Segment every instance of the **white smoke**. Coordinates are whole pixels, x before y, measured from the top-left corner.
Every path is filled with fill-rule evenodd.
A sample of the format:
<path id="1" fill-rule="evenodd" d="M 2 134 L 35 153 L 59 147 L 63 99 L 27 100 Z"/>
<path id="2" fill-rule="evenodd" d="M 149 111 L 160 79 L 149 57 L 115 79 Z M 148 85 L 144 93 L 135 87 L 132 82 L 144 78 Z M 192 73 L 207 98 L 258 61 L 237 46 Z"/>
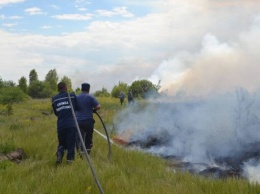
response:
<path id="1" fill-rule="evenodd" d="M 221 43 L 214 35 L 210 34 L 205 35 L 202 41 L 202 46 L 200 50 L 194 53 L 188 52 L 180 52 L 168 60 L 163 61 L 157 69 L 153 73 L 150 79 L 153 80 L 162 80 L 162 91 L 167 89 L 169 94 L 174 95 L 181 91 L 185 91 L 186 95 L 206 96 L 204 95 L 225 93 L 239 87 L 243 87 L 250 91 L 257 90 L 260 83 L 260 79 L 257 70 L 259 65 L 258 63 L 260 59 L 258 54 L 256 54 L 254 50 L 257 44 L 260 48 L 260 43 L 254 43 L 250 36 L 256 36 L 249 33 L 241 37 L 241 41 L 233 44 Z"/>
<path id="2" fill-rule="evenodd" d="M 195 99 L 175 98 L 154 101 L 144 105 L 138 103 L 133 106 L 130 106 L 118 114 L 115 120 L 115 125 L 117 132 L 120 137 L 126 137 L 128 142 L 149 142 L 151 138 L 155 138 L 160 141 L 158 145 L 150 146 L 146 151 L 156 155 L 165 156 L 176 156 L 181 158 L 185 161 L 193 163 L 203 163 L 210 164 L 214 163 L 214 159 L 240 155 L 246 147 L 251 145 L 260 141 L 260 92 L 254 92 L 251 93 L 244 89 L 239 88 L 234 91 L 219 95 Z"/>
<path id="3" fill-rule="evenodd" d="M 250 182 L 254 184 L 255 183 L 256 183 L 260 184 L 260 162 L 258 161 L 253 160 L 246 162 L 244 165 L 244 175 Z"/>

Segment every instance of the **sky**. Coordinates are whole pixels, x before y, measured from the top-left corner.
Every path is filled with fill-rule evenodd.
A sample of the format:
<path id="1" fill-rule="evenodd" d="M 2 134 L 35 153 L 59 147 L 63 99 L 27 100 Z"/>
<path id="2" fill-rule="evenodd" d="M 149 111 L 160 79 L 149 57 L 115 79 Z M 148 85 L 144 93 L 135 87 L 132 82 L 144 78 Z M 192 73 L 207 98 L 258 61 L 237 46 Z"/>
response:
<path id="1" fill-rule="evenodd" d="M 29 0 L 0 0 L 0 52 L 1 66 L 0 77 L 4 80 L 11 80 L 17 83 L 22 76 L 29 78 L 29 72 L 35 68 L 40 80 L 44 80 L 45 76 L 50 70 L 55 69 L 60 77 L 67 76 L 72 80 L 73 88 L 80 87 L 81 83 L 86 82 L 90 83 L 92 92 L 104 88 L 110 90 L 121 81 L 130 85 L 134 80 L 147 79 L 156 84 L 161 80 L 161 91 L 166 92 L 170 95 L 177 95 L 184 94 L 194 96 L 200 96 L 218 93 L 224 93 L 234 89 L 242 87 L 249 91 L 257 91 L 260 85 L 259 66 L 260 56 L 258 52 L 260 48 L 260 2 L 256 0 L 178 0 L 128 0 L 124 1 L 112 0 L 108 1 L 102 0 L 47 0 L 43 1 Z"/>

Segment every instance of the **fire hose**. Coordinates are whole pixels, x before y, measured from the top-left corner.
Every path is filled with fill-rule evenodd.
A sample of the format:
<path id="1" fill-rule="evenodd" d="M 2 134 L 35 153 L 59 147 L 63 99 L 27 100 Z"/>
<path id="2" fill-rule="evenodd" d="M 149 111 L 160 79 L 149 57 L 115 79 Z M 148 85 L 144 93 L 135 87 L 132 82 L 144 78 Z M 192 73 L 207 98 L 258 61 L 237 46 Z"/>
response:
<path id="1" fill-rule="evenodd" d="M 70 95 L 68 92 L 68 97 L 71 107 L 72 113 L 76 126 L 79 137 L 85 154 L 90 168 L 95 181 L 101 194 L 104 194 L 104 192 L 100 183 L 97 176 L 94 168 L 92 164 L 88 153 L 83 140 L 79 127 L 75 114 L 75 113 L 71 99 Z"/>
<path id="2" fill-rule="evenodd" d="M 106 137 L 108 144 L 108 158 L 110 161 L 112 152 L 111 147 L 111 143 L 107 130 L 102 118 L 101 117 L 95 110 L 94 112 L 99 118 L 103 126 L 104 132 L 105 130 Z"/>

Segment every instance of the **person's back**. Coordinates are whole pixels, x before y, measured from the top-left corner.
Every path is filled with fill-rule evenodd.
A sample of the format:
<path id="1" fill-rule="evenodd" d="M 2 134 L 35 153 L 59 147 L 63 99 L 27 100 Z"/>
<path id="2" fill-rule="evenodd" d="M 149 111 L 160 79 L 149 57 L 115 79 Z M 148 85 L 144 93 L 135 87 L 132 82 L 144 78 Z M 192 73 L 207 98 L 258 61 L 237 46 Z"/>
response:
<path id="1" fill-rule="evenodd" d="M 77 100 L 79 103 L 80 107 L 80 111 L 76 111 L 76 115 L 78 123 L 84 143 L 86 150 L 87 148 L 88 153 L 90 153 L 93 143 L 92 138 L 93 140 L 93 133 L 95 120 L 93 118 L 93 111 L 97 111 L 101 107 L 95 97 L 90 94 L 89 93 L 90 88 L 90 84 L 86 83 L 83 83 L 81 89 L 82 93 L 77 96 Z M 77 137 L 77 149 L 79 149 L 79 151 L 84 151 L 82 143 L 78 135 Z"/>
<path id="2" fill-rule="evenodd" d="M 128 93 L 128 102 L 129 104 L 133 103 L 133 99 L 134 101 L 133 96 L 131 89 Z"/>
<path id="3" fill-rule="evenodd" d="M 64 155 L 65 150 L 67 150 L 67 162 L 70 163 L 74 160 L 75 154 L 75 143 L 76 125 L 72 112 L 72 106 L 75 111 L 79 110 L 76 96 L 74 93 L 68 94 L 67 91 L 67 87 L 65 83 L 64 82 L 60 82 L 57 86 L 58 86 L 58 90 L 59 92 L 56 96 L 52 97 L 52 107 L 54 112 L 57 117 L 57 129 L 58 139 L 59 143 L 58 144 L 57 153 L 56 151 L 57 159 L 56 164 L 60 164 Z M 72 104 L 70 102 L 71 100 Z"/>
<path id="4" fill-rule="evenodd" d="M 65 91 L 60 91 L 56 96 L 52 97 L 52 105 L 54 112 L 57 117 L 57 125 L 58 129 L 60 129 L 70 127 L 76 127 L 75 122 L 72 115 L 71 106 L 69 102 L 68 93 Z M 78 108 L 77 104 L 75 104 L 76 99 L 76 95 L 74 93 L 70 93 L 71 102 L 72 102 L 74 109 L 78 110 Z"/>
<path id="5" fill-rule="evenodd" d="M 93 118 L 93 108 L 95 108 L 98 104 L 97 100 L 90 94 L 85 92 L 83 92 L 77 96 L 77 99 L 79 103 L 80 107 L 80 111 L 77 111 L 76 114 L 77 120 L 82 120 L 89 119 Z"/>
<path id="6" fill-rule="evenodd" d="M 125 96 L 123 92 L 120 92 L 119 97 L 121 105 L 123 104 Z"/>

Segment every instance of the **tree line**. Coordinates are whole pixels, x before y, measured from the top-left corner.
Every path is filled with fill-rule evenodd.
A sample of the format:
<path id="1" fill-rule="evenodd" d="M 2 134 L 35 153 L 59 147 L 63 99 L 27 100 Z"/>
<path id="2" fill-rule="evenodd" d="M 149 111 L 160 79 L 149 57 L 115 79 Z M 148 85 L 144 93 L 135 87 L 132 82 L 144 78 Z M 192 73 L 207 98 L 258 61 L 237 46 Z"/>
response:
<path id="1" fill-rule="evenodd" d="M 66 76 L 59 78 L 56 69 L 51 69 L 46 75 L 44 80 L 39 80 L 37 71 L 33 68 L 29 73 L 29 80 L 23 75 L 18 81 L 18 86 L 12 81 L 4 81 L 0 76 L 0 104 L 6 105 L 8 114 L 12 114 L 12 104 L 18 102 L 31 98 L 42 99 L 51 97 L 57 93 L 57 86 L 58 82 L 66 82 L 68 89 L 68 91 L 73 92 L 72 83 L 70 78 Z M 114 86 L 111 92 L 110 92 L 104 87 L 101 89 L 94 92 L 93 95 L 97 97 L 114 97 L 118 99 L 120 92 L 126 95 L 130 90 L 132 93 L 134 98 L 148 98 L 150 95 L 157 96 L 159 95 L 160 81 L 156 84 L 154 84 L 148 80 L 143 79 L 141 80 L 136 80 L 130 85 L 124 82 L 119 81 L 118 85 Z M 74 92 L 77 94 L 81 92 L 79 86 Z"/>

